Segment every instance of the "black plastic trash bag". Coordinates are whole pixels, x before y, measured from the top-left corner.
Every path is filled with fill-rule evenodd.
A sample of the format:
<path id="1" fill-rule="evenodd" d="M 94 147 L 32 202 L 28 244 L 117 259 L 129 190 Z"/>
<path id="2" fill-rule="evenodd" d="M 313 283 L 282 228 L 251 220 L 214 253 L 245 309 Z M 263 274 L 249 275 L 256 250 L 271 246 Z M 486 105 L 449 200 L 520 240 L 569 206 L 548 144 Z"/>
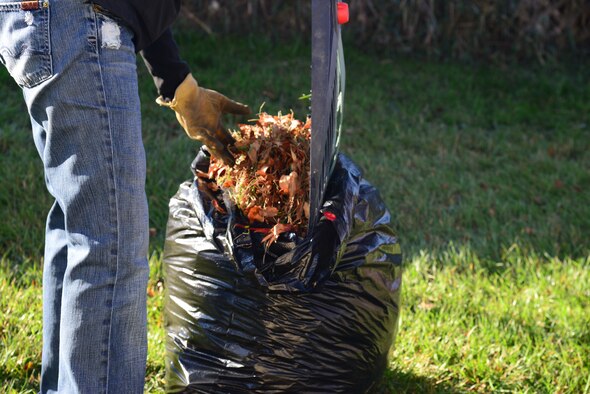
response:
<path id="1" fill-rule="evenodd" d="M 199 190 L 196 182 L 184 182 L 171 200 L 164 256 L 166 283 L 165 313 L 166 341 L 166 375 L 168 392 L 217 393 L 369 393 L 379 382 L 387 366 L 387 359 L 397 331 L 401 285 L 401 254 L 397 239 L 390 226 L 390 214 L 376 189 L 363 179 L 359 169 L 345 156 L 339 155 L 327 189 L 319 221 L 305 239 L 298 239 L 292 234 L 284 234 L 266 251 L 259 245 L 262 235 L 236 224 L 237 215 L 221 215 L 213 208 L 210 196 Z"/>

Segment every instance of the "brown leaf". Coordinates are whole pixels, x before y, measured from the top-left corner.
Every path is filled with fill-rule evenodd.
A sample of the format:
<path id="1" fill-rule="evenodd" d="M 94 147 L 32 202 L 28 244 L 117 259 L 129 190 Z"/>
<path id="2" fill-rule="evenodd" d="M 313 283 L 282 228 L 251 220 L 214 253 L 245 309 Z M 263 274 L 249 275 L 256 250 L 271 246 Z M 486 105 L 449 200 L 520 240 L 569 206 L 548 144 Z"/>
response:
<path id="1" fill-rule="evenodd" d="M 303 129 L 311 129 L 311 118 L 309 117 L 306 119 L 306 123 L 304 124 Z"/>
<path id="2" fill-rule="evenodd" d="M 257 175 L 261 176 L 265 176 L 267 175 L 267 171 L 269 167 L 270 166 L 267 165 L 260 167 L 256 172 Z"/>
<path id="3" fill-rule="evenodd" d="M 297 156 L 291 147 L 290 151 L 292 160 L 293 160 L 293 162 L 297 163 L 299 160 Z"/>
<path id="4" fill-rule="evenodd" d="M 212 200 L 212 203 L 216 211 L 222 214 L 226 214 L 227 213 L 225 209 L 221 206 L 217 200 Z"/>
<path id="5" fill-rule="evenodd" d="M 279 184 L 280 192 L 281 192 L 285 194 L 289 194 L 290 176 L 291 175 L 284 175 L 280 177 Z"/>
<path id="6" fill-rule="evenodd" d="M 263 208 L 261 212 L 262 216 L 266 218 L 270 218 L 276 216 L 278 213 L 278 208 L 274 207 L 270 206 L 272 207 L 267 207 Z"/>
<path id="7" fill-rule="evenodd" d="M 258 158 L 257 154 L 261 144 L 260 141 L 254 141 L 250 146 L 249 150 L 248 151 L 248 156 L 252 164 L 256 164 L 258 160 Z"/>
<path id="8" fill-rule="evenodd" d="M 262 242 L 268 247 L 278 239 L 279 235 L 285 232 L 291 231 L 293 227 L 291 226 L 293 225 L 279 223 L 274 226 L 273 227 L 269 233 L 263 238 Z"/>
<path id="9" fill-rule="evenodd" d="M 254 206 L 248 211 L 247 216 L 250 222 L 258 221 L 259 222 L 264 222 L 264 217 L 262 214 L 262 208 L 259 206 Z"/>
<path id="10" fill-rule="evenodd" d="M 33 369 L 34 365 L 35 364 L 31 361 L 29 361 L 24 364 L 24 368 L 25 372 L 27 372 L 32 369 Z"/>
<path id="11" fill-rule="evenodd" d="M 290 121 L 289 127 L 289 131 L 293 131 L 300 127 L 301 127 L 301 122 L 298 120 L 294 119 Z"/>
<path id="12" fill-rule="evenodd" d="M 278 121 L 274 117 L 265 113 L 263 114 L 261 114 L 260 119 L 261 123 L 270 124 L 274 124 Z"/>
<path id="13" fill-rule="evenodd" d="M 289 177 L 288 190 L 289 195 L 292 199 L 293 198 L 299 189 L 299 177 L 297 172 L 292 172 Z"/>

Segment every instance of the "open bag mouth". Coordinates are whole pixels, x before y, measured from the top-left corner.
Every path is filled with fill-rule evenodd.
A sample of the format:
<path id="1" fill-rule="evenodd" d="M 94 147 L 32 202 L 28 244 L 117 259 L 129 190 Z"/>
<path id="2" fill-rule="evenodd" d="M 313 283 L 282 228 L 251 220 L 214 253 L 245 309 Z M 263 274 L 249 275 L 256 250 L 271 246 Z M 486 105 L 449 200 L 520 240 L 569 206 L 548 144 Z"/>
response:
<path id="1" fill-rule="evenodd" d="M 272 230 L 274 226 L 270 224 L 250 222 L 219 187 L 214 193 L 207 185 L 202 175 L 208 171 L 211 157 L 203 147 L 191 165 L 195 178 L 191 188 L 197 216 L 202 223 L 206 236 L 228 255 L 232 256 L 240 270 L 248 272 L 253 271 L 261 284 L 272 290 L 307 291 L 320 285 L 329 277 L 336 267 L 338 254 L 342 243 L 351 233 L 354 222 L 353 206 L 358 199 L 361 181 L 361 172 L 344 154 L 339 157 L 326 191 L 326 199 L 311 231 L 302 236 L 293 231 L 282 232 L 273 243 L 268 243 L 263 240 Z"/>

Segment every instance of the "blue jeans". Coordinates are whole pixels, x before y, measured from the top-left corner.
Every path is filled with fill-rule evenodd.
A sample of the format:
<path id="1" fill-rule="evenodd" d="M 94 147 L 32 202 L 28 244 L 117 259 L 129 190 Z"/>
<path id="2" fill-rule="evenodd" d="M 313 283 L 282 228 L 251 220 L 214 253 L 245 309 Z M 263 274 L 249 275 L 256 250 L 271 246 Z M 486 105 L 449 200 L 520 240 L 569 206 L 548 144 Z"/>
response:
<path id="1" fill-rule="evenodd" d="M 41 381 L 41 392 L 80 393 L 143 393 L 147 344 L 146 287 L 149 271 L 147 260 L 148 232 L 148 212 L 145 191 L 145 156 L 141 135 L 141 123 L 134 47 L 130 29 L 100 13 L 82 0 L 54 0 L 22 3 L 16 0 L 0 0 L 0 59 L 22 89 L 31 120 L 34 140 L 43 164 L 47 189 L 56 200 L 47 217 L 43 280 L 43 347 Z"/>

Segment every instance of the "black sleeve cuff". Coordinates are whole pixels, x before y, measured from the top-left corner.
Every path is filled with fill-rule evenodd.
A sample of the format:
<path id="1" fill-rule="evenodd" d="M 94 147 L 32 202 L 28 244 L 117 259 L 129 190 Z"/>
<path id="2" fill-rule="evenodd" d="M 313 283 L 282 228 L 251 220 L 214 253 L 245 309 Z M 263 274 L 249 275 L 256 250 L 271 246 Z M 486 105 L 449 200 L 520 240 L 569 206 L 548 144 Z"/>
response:
<path id="1" fill-rule="evenodd" d="M 182 82 L 190 72 L 189 66 L 180 58 L 178 48 L 173 38 L 171 30 L 167 29 L 156 41 L 140 52 L 149 71 L 152 76 L 159 95 L 163 96 L 166 99 L 172 99 L 176 89 Z"/>

